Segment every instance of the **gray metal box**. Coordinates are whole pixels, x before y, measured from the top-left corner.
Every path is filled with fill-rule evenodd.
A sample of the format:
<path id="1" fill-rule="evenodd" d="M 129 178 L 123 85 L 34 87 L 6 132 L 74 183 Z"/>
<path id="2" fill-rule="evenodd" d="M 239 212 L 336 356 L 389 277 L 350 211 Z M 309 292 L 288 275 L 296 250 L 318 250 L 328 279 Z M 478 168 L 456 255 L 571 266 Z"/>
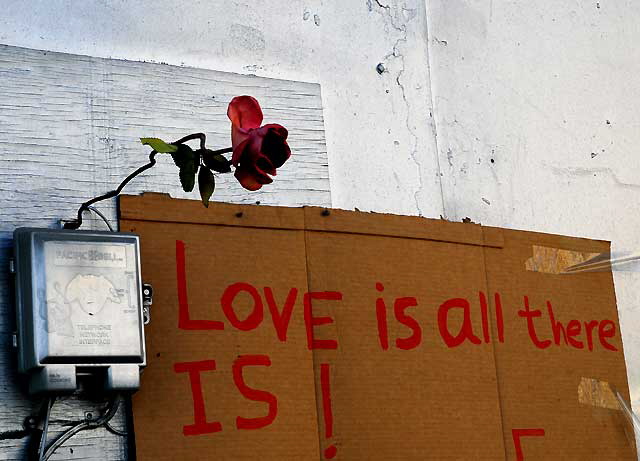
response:
<path id="1" fill-rule="evenodd" d="M 30 393 L 74 391 L 78 388 L 78 375 L 93 375 L 101 379 L 105 389 L 118 390 L 136 390 L 139 386 L 140 368 L 146 366 L 138 235 L 122 233 L 26 228 L 19 228 L 14 231 L 18 359 L 18 370 L 29 375 Z"/>

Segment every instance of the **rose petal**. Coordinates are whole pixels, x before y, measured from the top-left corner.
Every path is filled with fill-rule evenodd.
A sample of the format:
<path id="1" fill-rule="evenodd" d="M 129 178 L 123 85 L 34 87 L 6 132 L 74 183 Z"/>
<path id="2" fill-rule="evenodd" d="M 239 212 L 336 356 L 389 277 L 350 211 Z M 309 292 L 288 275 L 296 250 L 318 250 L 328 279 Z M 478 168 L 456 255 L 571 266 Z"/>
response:
<path id="1" fill-rule="evenodd" d="M 272 179 L 267 176 L 256 176 L 256 172 L 249 169 L 238 167 L 235 171 L 234 175 L 243 187 L 248 190 L 253 191 L 257 190 L 261 188 L 263 184 L 268 184 L 272 182 Z"/>
<path id="2" fill-rule="evenodd" d="M 238 96 L 233 98 L 228 107 L 227 114 L 233 125 L 244 129 L 259 128 L 263 119 L 262 111 L 258 102 L 256 99 L 250 96 Z"/>
<path id="3" fill-rule="evenodd" d="M 275 168 L 280 168 L 291 155 L 291 151 L 286 141 L 288 133 L 285 127 L 275 124 L 269 124 L 260 129 L 267 128 L 267 132 L 265 135 L 262 145 L 262 152 L 268 157 Z"/>
<path id="4" fill-rule="evenodd" d="M 232 162 L 233 166 L 238 166 L 238 164 L 247 164 L 254 165 L 261 153 L 263 139 L 259 134 L 258 130 L 249 130 L 245 140 L 233 149 Z"/>
<path id="5" fill-rule="evenodd" d="M 243 142 L 249 137 L 248 130 L 240 128 L 232 124 L 231 132 L 232 144 L 232 148 L 234 148 Z"/>
<path id="6" fill-rule="evenodd" d="M 265 155 L 261 155 L 256 161 L 254 165 L 257 171 L 265 174 L 272 175 L 276 175 L 276 170 L 269 159 Z"/>

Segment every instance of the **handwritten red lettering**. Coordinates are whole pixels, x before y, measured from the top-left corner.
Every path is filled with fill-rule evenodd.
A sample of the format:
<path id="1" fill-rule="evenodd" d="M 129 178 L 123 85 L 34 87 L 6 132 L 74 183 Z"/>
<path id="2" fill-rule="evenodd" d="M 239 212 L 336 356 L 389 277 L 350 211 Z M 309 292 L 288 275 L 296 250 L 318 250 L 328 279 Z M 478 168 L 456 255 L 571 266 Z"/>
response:
<path id="1" fill-rule="evenodd" d="M 238 282 L 227 287 L 222 296 L 220 301 L 223 312 L 231 324 L 236 328 L 243 331 L 249 331 L 257 328 L 263 319 L 263 303 L 257 289 L 250 284 L 242 282 Z M 237 295 L 243 291 L 248 293 L 253 299 L 254 304 L 253 309 L 246 319 L 240 320 L 237 316 L 233 307 L 233 303 Z"/>
<path id="2" fill-rule="evenodd" d="M 490 341 L 489 321 L 488 316 L 488 305 L 487 301 L 486 296 L 481 290 L 479 293 L 479 297 L 481 308 L 481 316 L 482 322 L 483 338 L 485 343 L 489 343 Z"/>
<path id="3" fill-rule="evenodd" d="M 504 343 L 504 325 L 503 312 L 502 308 L 501 299 L 499 293 L 495 293 L 494 298 L 495 307 L 496 311 L 496 320 L 498 336 L 499 343 Z"/>
<path id="4" fill-rule="evenodd" d="M 264 289 L 265 297 L 273 322 L 279 341 L 286 342 L 288 328 L 297 296 L 298 291 L 297 288 L 291 288 L 285 302 L 281 313 L 279 312 L 271 287 L 265 287 Z"/>
<path id="5" fill-rule="evenodd" d="M 527 322 L 527 326 L 529 335 L 532 341 L 537 348 L 542 349 L 548 348 L 551 344 L 551 340 L 546 340 L 540 341 L 537 336 L 533 319 L 536 317 L 540 317 L 543 313 L 539 310 L 530 310 L 529 300 L 526 295 L 524 298 L 525 309 L 518 311 L 518 316 L 526 318 Z"/>
<path id="6" fill-rule="evenodd" d="M 560 340 L 561 334 L 566 345 L 567 343 L 567 336 L 563 326 L 561 322 L 556 322 L 551 303 L 547 300 L 547 305 L 550 321 L 552 328 L 555 345 L 560 345 Z"/>
<path id="7" fill-rule="evenodd" d="M 322 404 L 325 427 L 325 438 L 330 439 L 333 435 L 333 417 L 331 401 L 330 386 L 330 369 L 329 364 L 321 364 L 321 377 Z M 324 451 L 325 459 L 331 459 L 335 457 L 337 453 L 337 449 L 335 445 L 329 445 Z"/>
<path id="8" fill-rule="evenodd" d="M 410 328 L 413 332 L 408 338 L 396 338 L 396 345 L 399 349 L 408 350 L 418 347 L 422 338 L 422 331 L 420 326 L 414 318 L 406 314 L 405 311 L 408 308 L 417 306 L 417 300 L 413 297 L 403 297 L 395 300 L 394 305 L 394 313 L 398 322 Z"/>
<path id="9" fill-rule="evenodd" d="M 537 436 L 537 437 L 546 435 L 544 429 L 512 429 L 512 436 L 516 453 L 516 461 L 524 461 L 524 456 L 522 447 L 521 442 L 521 437 L 532 437 Z"/>
<path id="10" fill-rule="evenodd" d="M 328 292 L 309 292 L 304 295 L 304 316 L 307 334 L 307 343 L 309 349 L 337 349 L 338 345 L 337 340 L 333 339 L 328 339 L 322 340 L 314 339 L 314 326 L 318 326 L 333 323 L 333 318 L 327 316 L 319 317 L 314 317 L 312 309 L 312 300 L 333 300 L 337 301 L 342 300 L 342 293 L 338 292 Z"/>
<path id="11" fill-rule="evenodd" d="M 174 371 L 177 373 L 188 373 L 189 377 L 194 409 L 194 424 L 183 426 L 183 435 L 188 436 L 199 435 L 218 432 L 222 430 L 222 425 L 218 422 L 207 422 L 204 401 L 201 379 L 200 373 L 204 371 L 214 371 L 217 363 L 213 360 L 203 360 L 205 361 L 185 362 L 174 363 Z"/>
<path id="12" fill-rule="evenodd" d="M 610 320 L 604 320 L 600 323 L 598 331 L 600 342 L 603 347 L 608 350 L 613 351 L 618 351 L 618 349 L 606 341 L 606 338 L 611 338 L 615 336 L 616 327 L 614 322 Z M 610 328 L 605 328 L 608 326 Z"/>
<path id="13" fill-rule="evenodd" d="M 598 328 L 599 322 L 595 320 L 591 320 L 593 321 L 585 322 L 585 330 L 587 335 L 587 339 L 588 347 L 589 351 L 593 351 L 594 346 L 593 345 L 593 330 Z"/>
<path id="14" fill-rule="evenodd" d="M 379 341 L 380 345 L 383 350 L 389 350 L 389 345 L 388 332 L 387 313 L 386 306 L 383 298 L 377 298 L 376 303 L 376 313 L 378 333 Z M 376 282 L 376 289 L 381 292 L 385 289 L 380 282 Z"/>
<path id="15" fill-rule="evenodd" d="M 265 355 L 242 355 L 235 360 L 232 368 L 233 380 L 241 394 L 249 400 L 260 402 L 264 402 L 268 404 L 268 409 L 267 416 L 252 418 L 236 417 L 236 424 L 237 428 L 247 430 L 263 428 L 273 423 L 276 418 L 278 406 L 277 398 L 271 393 L 266 391 L 253 389 L 246 385 L 243 376 L 243 368 L 247 366 L 271 366 L 271 359 Z"/>
<path id="16" fill-rule="evenodd" d="M 438 314 L 438 322 L 440 334 L 446 345 L 450 348 L 457 347 L 467 339 L 474 344 L 480 344 L 481 340 L 474 334 L 471 319 L 470 304 L 465 298 L 454 298 L 446 301 L 439 307 Z M 456 308 L 463 309 L 463 322 L 459 332 L 456 336 L 452 335 L 448 328 L 448 317 L 450 310 Z"/>
<path id="17" fill-rule="evenodd" d="M 178 304 L 178 328 L 185 330 L 224 330 L 224 325 L 221 321 L 203 320 L 191 320 L 190 317 L 187 291 L 185 255 L 185 246 L 184 241 L 176 240 L 176 265 Z"/>
<path id="18" fill-rule="evenodd" d="M 569 322 L 566 330 L 567 334 L 567 338 L 570 344 L 574 347 L 579 349 L 583 349 L 584 345 L 582 341 L 573 338 L 581 333 L 581 323 L 577 320 L 574 319 Z"/>

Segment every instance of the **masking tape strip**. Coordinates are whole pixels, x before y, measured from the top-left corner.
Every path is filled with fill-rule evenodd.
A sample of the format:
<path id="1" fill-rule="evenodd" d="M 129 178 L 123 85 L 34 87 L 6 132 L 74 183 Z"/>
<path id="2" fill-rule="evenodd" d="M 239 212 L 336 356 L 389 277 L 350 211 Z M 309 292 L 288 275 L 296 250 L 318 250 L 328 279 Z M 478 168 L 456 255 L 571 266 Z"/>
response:
<path id="1" fill-rule="evenodd" d="M 578 399 L 579 403 L 596 407 L 620 410 L 620 405 L 614 392 L 608 382 L 602 381 L 595 379 L 582 377 L 578 389 Z"/>
<path id="2" fill-rule="evenodd" d="M 526 270 L 536 272 L 550 274 L 557 274 L 570 273 L 567 270 L 577 265 L 601 256 L 601 253 L 582 252 L 534 245 L 532 248 L 533 256 L 527 259 L 525 263 Z"/>

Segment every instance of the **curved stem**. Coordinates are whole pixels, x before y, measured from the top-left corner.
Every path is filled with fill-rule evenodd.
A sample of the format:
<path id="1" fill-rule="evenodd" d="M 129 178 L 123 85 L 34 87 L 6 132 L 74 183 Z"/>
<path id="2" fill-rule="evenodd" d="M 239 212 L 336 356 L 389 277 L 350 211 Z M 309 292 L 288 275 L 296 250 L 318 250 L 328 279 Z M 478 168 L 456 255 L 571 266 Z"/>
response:
<path id="1" fill-rule="evenodd" d="M 233 148 L 231 147 L 227 148 L 226 148 L 210 151 L 214 154 L 221 154 L 233 152 Z"/>
<path id="2" fill-rule="evenodd" d="M 145 171 L 153 167 L 157 162 L 155 158 L 157 151 L 153 150 L 149 156 L 149 162 L 136 170 L 124 179 L 118 187 L 118 188 L 83 203 L 78 210 L 76 219 L 64 224 L 64 229 L 78 229 L 82 224 L 82 213 L 88 209 L 88 207 L 99 201 L 115 197 L 120 194 L 124 187 L 134 178 Z M 174 145 L 183 143 L 191 140 L 198 139 L 200 140 L 200 148 L 205 150 L 206 135 L 203 133 L 193 133 L 182 138 L 172 143 Z M 227 148 L 214 151 L 217 154 L 232 152 L 232 148 Z"/>
<path id="3" fill-rule="evenodd" d="M 128 183 L 135 177 L 145 171 L 153 167 L 157 162 L 155 158 L 157 151 L 153 150 L 149 156 L 149 163 L 139 168 L 124 179 L 118 187 L 118 188 L 100 196 L 94 198 L 82 204 L 78 209 L 77 216 L 75 220 L 64 224 L 64 229 L 78 229 L 82 224 L 82 213 L 95 203 L 103 200 L 117 196 Z"/>

